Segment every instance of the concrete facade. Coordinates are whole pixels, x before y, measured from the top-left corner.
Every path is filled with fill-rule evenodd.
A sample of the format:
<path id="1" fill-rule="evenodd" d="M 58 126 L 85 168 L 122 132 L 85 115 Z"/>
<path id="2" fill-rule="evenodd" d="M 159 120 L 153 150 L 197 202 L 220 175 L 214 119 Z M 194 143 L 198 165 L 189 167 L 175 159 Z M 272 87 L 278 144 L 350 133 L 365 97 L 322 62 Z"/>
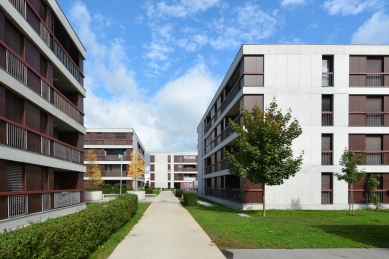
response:
<path id="1" fill-rule="evenodd" d="M 237 137 L 235 132 L 228 132 L 227 118 L 238 118 L 243 104 L 250 110 L 256 101 L 263 110 L 275 96 L 280 108 L 285 112 L 291 107 L 293 117 L 297 118 L 304 133 L 292 143 L 295 157 L 304 150 L 303 164 L 300 171 L 293 177 L 280 186 L 266 186 L 266 201 L 268 209 L 345 209 L 348 205 L 348 188 L 345 182 L 336 180 L 333 174 L 340 171 L 339 161 L 345 147 L 359 152 L 365 150 L 371 158 L 375 156 L 379 160 L 366 163 L 363 167 L 368 174 L 375 173 L 381 174 L 381 185 L 378 189 L 383 203 L 389 203 L 389 198 L 386 191 L 389 187 L 388 135 L 389 89 L 389 46 L 385 45 L 243 45 L 238 53 L 202 119 L 198 127 L 199 173 L 199 195 L 241 209 L 262 209 L 262 199 L 254 196 L 261 196 L 263 186 L 259 185 L 254 186 L 243 179 L 234 179 L 239 182 L 229 192 L 236 192 L 235 198 L 228 197 L 225 193 L 227 186 L 222 184 L 222 189 L 217 183 L 230 177 L 222 154 L 225 149 L 232 145 L 232 140 Z M 382 100 L 382 110 L 372 112 L 353 109 L 354 96 L 368 99 L 377 98 Z M 376 136 L 381 138 L 380 149 L 369 150 L 367 141 L 359 149 L 353 142 L 354 136 L 360 136 L 364 139 Z M 359 208 L 368 206 L 365 178 L 357 187 Z M 331 174 L 328 193 L 329 204 L 323 204 L 324 192 L 322 181 L 325 173 Z M 364 60 L 365 67 L 355 72 L 355 57 Z M 325 96 L 331 99 L 330 112 L 323 111 Z M 381 71 L 369 70 L 370 63 L 379 61 Z M 368 116 L 377 116 L 379 124 L 367 125 Z M 326 135 L 330 136 L 330 150 L 323 149 L 323 142 Z M 354 116 L 359 116 L 367 123 L 353 126 Z M 331 65 L 328 72 L 323 65 L 327 59 Z M 361 84 L 353 85 L 356 77 L 361 77 Z M 371 83 L 372 76 L 378 81 Z M 324 122 L 327 117 L 331 122 Z M 325 164 L 326 155 L 329 160 Z"/>

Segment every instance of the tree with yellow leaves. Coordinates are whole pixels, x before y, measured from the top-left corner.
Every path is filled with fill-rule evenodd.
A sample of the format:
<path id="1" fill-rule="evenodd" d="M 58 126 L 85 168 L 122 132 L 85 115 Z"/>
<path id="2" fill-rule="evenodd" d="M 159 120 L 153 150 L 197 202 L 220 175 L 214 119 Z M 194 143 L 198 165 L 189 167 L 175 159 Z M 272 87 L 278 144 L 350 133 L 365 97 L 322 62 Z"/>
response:
<path id="1" fill-rule="evenodd" d="M 127 176 L 132 178 L 135 179 L 135 188 L 133 189 L 137 190 L 137 179 L 142 177 L 144 175 L 145 171 L 145 163 L 138 153 L 132 153 L 130 154 L 131 158 L 131 163 L 130 163 L 128 168 L 128 172 Z"/>
<path id="2" fill-rule="evenodd" d="M 86 162 L 86 172 L 85 177 L 87 178 L 86 181 L 90 188 L 96 188 L 100 186 L 103 182 L 100 169 L 99 168 L 97 160 L 97 156 L 94 152 L 93 150 L 89 150 L 87 155 Z"/>

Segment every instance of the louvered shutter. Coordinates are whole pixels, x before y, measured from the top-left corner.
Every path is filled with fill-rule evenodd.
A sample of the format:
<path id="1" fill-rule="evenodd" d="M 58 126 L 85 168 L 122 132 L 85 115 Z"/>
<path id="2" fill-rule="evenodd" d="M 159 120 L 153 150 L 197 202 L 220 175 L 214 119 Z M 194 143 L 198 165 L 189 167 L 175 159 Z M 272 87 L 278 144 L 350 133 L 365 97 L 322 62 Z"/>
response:
<path id="1" fill-rule="evenodd" d="M 382 58 L 368 58 L 367 61 L 367 73 L 379 73 L 383 71 L 382 68 Z"/>
<path id="2" fill-rule="evenodd" d="M 23 107 L 22 100 L 16 95 L 11 92 L 6 90 L 6 106 L 5 104 L 6 110 L 5 115 L 6 118 L 15 122 L 21 124 L 22 120 L 23 112 Z"/>
<path id="3" fill-rule="evenodd" d="M 382 110 L 382 98 L 380 97 L 367 97 L 366 100 L 366 111 L 369 112 L 381 112 Z"/>
<path id="4" fill-rule="evenodd" d="M 332 96 L 328 95 L 323 95 L 322 98 L 322 111 L 332 111 Z"/>
<path id="5" fill-rule="evenodd" d="M 323 173 L 322 176 L 321 186 L 322 190 L 325 190 L 332 189 L 331 182 L 331 174 L 327 174 Z"/>
<path id="6" fill-rule="evenodd" d="M 369 151 L 378 150 L 382 150 L 382 144 L 381 146 L 382 137 L 380 136 L 366 136 L 366 150 Z"/>
<path id="7" fill-rule="evenodd" d="M 6 174 L 7 192 L 12 192 L 23 191 L 23 165 L 18 163 L 7 162 L 6 170 Z"/>
<path id="8" fill-rule="evenodd" d="M 14 51 L 19 55 L 21 56 L 22 55 L 23 47 L 23 36 L 13 24 L 7 19 L 5 19 L 5 43 Z"/>
<path id="9" fill-rule="evenodd" d="M 331 150 L 331 135 L 322 135 L 322 150 Z"/>
<path id="10" fill-rule="evenodd" d="M 47 180 L 47 168 L 43 167 L 41 169 L 41 190 L 46 190 Z"/>

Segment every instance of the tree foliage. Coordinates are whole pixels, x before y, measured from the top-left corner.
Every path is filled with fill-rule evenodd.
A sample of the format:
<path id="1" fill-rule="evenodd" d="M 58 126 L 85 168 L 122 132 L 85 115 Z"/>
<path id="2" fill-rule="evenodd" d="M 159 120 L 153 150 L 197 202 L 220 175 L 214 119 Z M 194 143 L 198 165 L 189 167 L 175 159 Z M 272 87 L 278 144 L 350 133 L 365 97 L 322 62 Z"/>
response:
<path id="1" fill-rule="evenodd" d="M 93 150 L 88 150 L 88 152 L 86 160 L 86 173 L 85 175 L 86 179 L 86 183 L 92 188 L 96 188 L 100 186 L 103 182 L 100 169 L 97 160 L 97 156 L 94 152 Z"/>
<path id="2" fill-rule="evenodd" d="M 371 196 L 371 199 L 377 209 L 379 209 L 381 206 L 380 199 L 376 192 L 375 192 L 380 184 L 380 182 L 378 179 L 382 176 L 379 174 L 370 174 L 368 180 L 368 190 L 369 192 L 373 192 Z"/>
<path id="3" fill-rule="evenodd" d="M 137 190 L 137 180 L 138 178 L 142 178 L 145 173 L 145 170 L 146 166 L 144 161 L 142 157 L 137 153 L 133 153 L 135 152 L 131 153 L 131 161 L 128 168 L 128 172 L 127 176 L 132 178 L 135 179 L 134 189 Z"/>
<path id="4" fill-rule="evenodd" d="M 366 152 L 361 152 L 357 159 L 355 159 L 355 153 L 352 151 L 345 148 L 339 163 L 342 166 L 341 173 L 334 173 L 338 180 L 343 180 L 350 185 L 351 189 L 350 197 L 349 210 L 348 215 L 354 215 L 354 209 L 353 188 L 353 184 L 358 182 L 366 176 L 364 169 L 359 170 L 357 166 L 365 163 L 366 159 Z"/>
<path id="5" fill-rule="evenodd" d="M 234 141 L 234 146 L 230 152 L 226 151 L 224 153 L 229 162 L 229 169 L 231 173 L 247 179 L 253 183 L 263 183 L 263 216 L 266 216 L 265 197 L 265 185 L 282 185 L 286 179 L 294 176 L 296 172 L 300 170 L 303 158 L 302 158 L 304 151 L 295 159 L 293 155 L 292 146 L 292 141 L 302 134 L 302 130 L 297 120 L 292 118 L 290 108 L 285 116 L 279 108 L 274 97 L 269 106 L 263 112 L 256 104 L 251 113 L 243 107 L 242 111 L 243 127 L 229 119 L 229 126 L 236 132 L 238 136 Z"/>

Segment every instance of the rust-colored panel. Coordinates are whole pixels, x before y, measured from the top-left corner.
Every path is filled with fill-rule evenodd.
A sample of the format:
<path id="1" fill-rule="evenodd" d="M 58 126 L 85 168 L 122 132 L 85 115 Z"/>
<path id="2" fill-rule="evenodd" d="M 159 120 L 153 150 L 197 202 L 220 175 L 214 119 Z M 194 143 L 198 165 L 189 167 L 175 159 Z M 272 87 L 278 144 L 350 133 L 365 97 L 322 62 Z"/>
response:
<path id="1" fill-rule="evenodd" d="M 76 106 L 78 107 L 78 93 L 74 92 L 63 92 L 63 95 L 72 103 Z"/>
<path id="2" fill-rule="evenodd" d="M 359 56 L 350 56 L 349 59 L 349 70 L 350 74 L 352 72 L 360 72 L 359 61 Z"/>
<path id="3" fill-rule="evenodd" d="M 174 162 L 177 163 L 178 161 L 178 156 L 174 156 Z"/>
<path id="4" fill-rule="evenodd" d="M 4 69 L 6 68 L 6 55 L 5 48 L 2 46 L 0 46 L 0 67 Z"/>
<path id="5" fill-rule="evenodd" d="M 389 150 L 389 135 L 383 135 L 383 150 Z M 384 163 L 385 165 L 389 165 L 389 153 L 384 153 Z"/>
<path id="6" fill-rule="evenodd" d="M 84 189 L 84 172 L 79 172 L 78 176 L 78 180 L 77 189 Z"/>
<path id="7" fill-rule="evenodd" d="M 243 194 L 244 192 L 243 202 L 246 203 L 262 203 L 262 191 L 244 191 Z"/>
<path id="8" fill-rule="evenodd" d="M 359 111 L 366 112 L 366 96 L 359 96 Z"/>
<path id="9" fill-rule="evenodd" d="M 384 86 L 389 86 L 389 75 L 385 75 L 384 78 Z"/>
<path id="10" fill-rule="evenodd" d="M 151 188 L 155 188 L 155 183 L 153 182 L 151 182 L 150 185 Z"/>
<path id="11" fill-rule="evenodd" d="M 155 171 L 155 166 L 156 165 L 152 164 L 150 166 L 150 171 L 153 172 Z"/>
<path id="12" fill-rule="evenodd" d="M 359 126 L 360 115 L 358 114 L 349 114 L 349 126 Z"/>
<path id="13" fill-rule="evenodd" d="M 47 25 L 48 27 L 52 32 L 53 28 L 53 12 L 49 9 L 51 8 L 47 8 Z"/>
<path id="14" fill-rule="evenodd" d="M 351 87 L 360 86 L 359 83 L 359 75 L 349 75 L 349 86 Z"/>
<path id="15" fill-rule="evenodd" d="M 53 118 L 49 113 L 47 116 L 48 121 L 47 124 L 47 134 L 51 137 L 53 137 L 54 130 L 53 127 Z"/>
<path id="16" fill-rule="evenodd" d="M 360 147 L 359 142 L 360 142 L 359 140 L 361 135 L 357 135 L 351 134 L 349 136 L 349 150 L 361 150 Z"/>
<path id="17" fill-rule="evenodd" d="M 361 96 L 357 96 L 351 95 L 349 97 L 349 111 L 351 112 L 356 111 L 360 111 L 359 104 L 359 97 Z"/>
<path id="18" fill-rule="evenodd" d="M 48 190 L 53 190 L 55 189 L 54 182 L 54 169 L 52 168 L 48 168 Z"/>
<path id="19" fill-rule="evenodd" d="M 29 69 L 27 69 L 27 86 L 35 92 L 40 95 L 41 87 L 41 79 L 33 72 Z"/>
<path id="20" fill-rule="evenodd" d="M 31 42 L 28 38 L 24 37 L 25 55 L 25 60 L 35 71 L 39 72 L 40 70 L 40 53 L 38 50 Z"/>
<path id="21" fill-rule="evenodd" d="M 49 83 L 53 85 L 53 67 L 50 61 L 47 61 L 47 79 Z"/>
<path id="22" fill-rule="evenodd" d="M 5 42 L 5 16 L 2 10 L 0 8 L 0 40 L 4 42 Z"/>
<path id="23" fill-rule="evenodd" d="M 27 150 L 32 151 L 30 152 L 40 153 L 41 149 L 41 140 L 40 136 L 34 133 L 30 132 L 28 132 L 27 135 Z"/>
<path id="24" fill-rule="evenodd" d="M 4 87 L 0 84 L 0 116 L 6 117 L 5 116 L 5 93 L 6 91 Z"/>
<path id="25" fill-rule="evenodd" d="M 5 219 L 8 217 L 8 207 L 7 196 L 0 196 L 0 220 Z"/>
<path id="26" fill-rule="evenodd" d="M 38 212 L 42 211 L 42 194 L 35 194 L 31 195 L 32 194 L 28 195 L 28 210 L 29 214 Z"/>
<path id="27" fill-rule="evenodd" d="M 0 121 L 0 144 L 6 144 L 6 123 L 4 121 Z"/>
<path id="28" fill-rule="evenodd" d="M 360 56 L 359 59 L 359 67 L 360 71 L 358 72 L 366 72 L 367 70 L 367 57 L 365 56 Z"/>
<path id="29" fill-rule="evenodd" d="M 82 95 L 78 93 L 78 102 L 77 106 L 80 111 L 84 112 L 84 98 L 81 96 Z"/>
<path id="30" fill-rule="evenodd" d="M 355 204 L 364 204 L 366 203 L 365 192 L 359 191 L 358 192 L 354 191 L 353 193 L 354 201 Z M 348 200 L 350 204 L 350 196 L 351 192 L 350 191 L 348 193 L 349 195 Z"/>
<path id="31" fill-rule="evenodd" d="M 385 56 L 384 59 L 384 72 L 389 72 L 389 56 Z"/>
<path id="32" fill-rule="evenodd" d="M 389 173 L 384 173 L 383 176 L 383 189 L 385 190 L 389 190 Z M 389 204 L 389 191 L 388 191 L 384 193 L 384 198 L 383 203 L 387 204 L 388 202 Z"/>
<path id="33" fill-rule="evenodd" d="M 84 61 L 81 56 L 80 54 L 79 57 L 79 64 L 78 62 L 79 66 L 79 70 L 80 69 L 83 74 L 84 72 L 84 66 L 83 65 Z"/>
<path id="34" fill-rule="evenodd" d="M 155 173 L 151 173 L 150 176 L 150 180 L 155 180 Z"/>
<path id="35" fill-rule="evenodd" d="M 249 181 L 250 180 L 244 179 L 244 189 L 262 189 L 262 185 L 263 187 L 262 183 L 254 184 Z"/>
<path id="36" fill-rule="evenodd" d="M 41 166 L 30 164 L 25 164 L 24 167 L 24 173 L 25 171 L 24 178 L 26 191 L 33 191 L 40 190 L 41 188 Z"/>
<path id="37" fill-rule="evenodd" d="M 150 155 L 150 162 L 153 163 L 155 162 L 155 156 L 154 155 Z"/>
<path id="38" fill-rule="evenodd" d="M 4 160 L 0 160 L 0 180 L 1 178 L 0 185 L 0 192 L 5 192 L 7 191 L 6 182 L 6 161 Z"/>
<path id="39" fill-rule="evenodd" d="M 359 75 L 359 86 L 366 86 L 366 75 Z"/>
<path id="40" fill-rule="evenodd" d="M 37 131 L 40 131 L 40 109 L 34 105 L 25 100 L 24 102 L 25 122 L 25 126 L 29 128 L 33 129 Z"/>
<path id="41" fill-rule="evenodd" d="M 246 95 L 243 97 L 245 108 L 245 109 L 251 111 L 255 105 L 258 105 L 262 111 L 263 109 L 264 104 L 263 95 Z"/>
<path id="42" fill-rule="evenodd" d="M 84 201 L 84 191 L 81 191 L 80 194 L 80 203 L 84 203 L 85 199 Z"/>
<path id="43" fill-rule="evenodd" d="M 35 31 L 39 34 L 40 30 L 40 21 L 33 11 L 28 4 L 27 6 L 26 4 L 27 13 L 26 11 L 27 17 L 27 21 Z M 39 13 L 39 8 L 38 11 Z M 31 3 L 31 0 L 30 1 Z"/>

